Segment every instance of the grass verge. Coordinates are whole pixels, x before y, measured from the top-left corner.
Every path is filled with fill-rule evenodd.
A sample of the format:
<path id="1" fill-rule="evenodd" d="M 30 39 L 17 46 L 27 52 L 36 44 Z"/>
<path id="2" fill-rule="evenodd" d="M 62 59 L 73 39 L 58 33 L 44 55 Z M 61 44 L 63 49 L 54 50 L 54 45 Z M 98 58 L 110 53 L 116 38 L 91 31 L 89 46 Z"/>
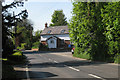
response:
<path id="1" fill-rule="evenodd" d="M 90 55 L 85 53 L 81 54 L 74 53 L 73 56 L 76 57 L 85 59 L 90 60 Z"/>
<path id="2" fill-rule="evenodd" d="M 9 56 L 7 57 L 9 58 L 1 59 L 2 61 L 2 80 L 18 80 L 16 73 L 16 72 L 13 67 L 15 65 L 23 65 L 27 63 L 28 63 L 27 58 L 25 55 L 23 55 L 21 51 L 16 51 L 15 53 Z"/>

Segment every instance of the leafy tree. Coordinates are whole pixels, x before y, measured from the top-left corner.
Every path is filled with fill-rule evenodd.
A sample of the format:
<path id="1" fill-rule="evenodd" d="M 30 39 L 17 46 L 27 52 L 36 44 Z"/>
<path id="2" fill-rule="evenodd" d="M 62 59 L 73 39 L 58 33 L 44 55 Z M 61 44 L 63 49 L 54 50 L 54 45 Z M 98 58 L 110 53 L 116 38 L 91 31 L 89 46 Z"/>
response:
<path id="1" fill-rule="evenodd" d="M 32 43 L 33 43 L 32 48 L 39 48 L 40 42 L 40 35 L 42 31 L 43 30 L 38 30 L 34 32 Z"/>
<path id="2" fill-rule="evenodd" d="M 78 47 L 77 53 L 84 54 L 82 53 L 86 53 L 90 54 L 91 58 L 91 59 L 96 60 L 101 60 L 101 57 L 103 61 L 105 59 L 105 55 L 107 55 L 106 51 L 107 51 L 106 45 L 105 42 L 105 35 L 103 34 L 104 32 L 104 27 L 102 25 L 101 8 L 102 9 L 106 3 L 97 3 L 93 2 L 95 3 L 85 2 L 87 3 L 79 2 L 74 2 L 73 5 L 74 9 L 73 7 L 73 16 L 70 23 L 69 28 L 70 28 L 70 32 L 71 42 L 72 40 L 75 44 L 77 48 Z"/>
<path id="3" fill-rule="evenodd" d="M 52 20 L 50 21 L 54 24 L 50 24 L 50 26 L 60 26 L 67 25 L 66 17 L 65 16 L 63 12 L 63 10 L 55 10 L 52 16 Z"/>
<path id="4" fill-rule="evenodd" d="M 32 46 L 32 38 L 33 34 L 32 36 L 33 29 L 33 25 L 31 21 L 27 19 L 24 19 L 22 22 L 18 22 L 17 25 L 17 33 L 22 33 L 18 36 L 17 37 L 17 46 L 21 46 L 22 43 L 26 43 L 27 50 L 28 48 L 29 50 Z M 14 29 L 13 28 L 13 30 L 14 30 Z"/>
<path id="5" fill-rule="evenodd" d="M 33 43 L 36 42 L 40 41 L 40 35 L 42 31 L 40 30 L 38 30 L 34 32 L 33 41 Z"/>
<path id="6" fill-rule="evenodd" d="M 117 57 L 118 58 L 120 51 L 120 14 L 119 16 L 120 12 L 120 5 L 119 7 L 120 4 L 120 0 L 119 2 L 109 3 L 107 3 L 109 4 L 105 6 L 103 10 L 102 8 L 102 14 L 101 14 L 103 18 L 102 22 L 105 24 L 103 25 L 105 28 L 105 32 L 104 33 L 106 37 L 106 41 L 108 42 L 106 42 L 108 46 L 108 53 L 110 56 L 111 57 L 116 58 Z"/>
<path id="7" fill-rule="evenodd" d="M 13 14 L 9 12 L 9 9 L 17 8 L 18 7 L 22 7 L 24 3 L 20 1 L 18 2 L 13 2 L 10 4 L 3 6 L 2 4 L 2 47 L 3 51 L 2 54 L 3 52 L 3 57 L 7 57 L 6 56 L 13 53 L 14 46 L 12 41 L 11 38 L 11 37 L 16 36 L 17 36 L 21 33 L 16 34 L 18 33 L 12 33 L 10 29 L 15 26 L 16 26 L 16 24 L 19 20 L 20 22 L 22 18 L 23 19 L 27 18 L 28 14 L 27 15 L 27 10 L 23 10 L 23 11 L 16 15 L 13 15 Z"/>
<path id="8" fill-rule="evenodd" d="M 120 9 L 119 11 L 120 7 L 119 9 L 120 2 L 113 3 L 109 3 L 95 2 L 94 3 L 88 2 L 84 3 L 75 1 L 74 3 L 73 1 L 73 13 L 72 11 L 73 16 L 70 22 L 69 29 L 70 27 L 70 33 L 71 41 L 74 42 L 75 46 L 76 46 L 76 50 L 75 52 L 80 54 L 84 54 L 85 53 L 90 54 L 91 59 L 94 60 L 111 61 L 113 62 L 114 61 L 117 59 L 118 61 L 118 57 L 120 52 L 120 31 L 119 27 L 120 23 L 119 17 Z M 110 11 L 113 10 L 113 12 Z"/>

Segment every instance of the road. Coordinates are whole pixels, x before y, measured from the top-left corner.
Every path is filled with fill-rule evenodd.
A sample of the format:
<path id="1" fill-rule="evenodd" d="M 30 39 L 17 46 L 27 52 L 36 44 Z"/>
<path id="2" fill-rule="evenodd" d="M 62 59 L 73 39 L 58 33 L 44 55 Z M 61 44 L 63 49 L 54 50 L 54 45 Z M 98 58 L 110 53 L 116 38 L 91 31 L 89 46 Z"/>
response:
<path id="1" fill-rule="evenodd" d="M 42 79 L 50 79 L 52 80 L 53 78 L 56 79 L 57 78 L 62 79 L 60 78 L 71 80 L 75 79 L 80 80 L 118 80 L 118 65 L 113 63 L 111 63 L 95 62 L 88 60 L 82 59 L 73 57 L 71 53 L 72 52 L 34 52 L 26 51 L 23 53 L 27 56 L 30 63 L 24 66 L 18 67 L 17 68 L 18 72 L 24 76 L 23 78 L 29 80 L 33 80 L 33 79 L 37 80 Z"/>

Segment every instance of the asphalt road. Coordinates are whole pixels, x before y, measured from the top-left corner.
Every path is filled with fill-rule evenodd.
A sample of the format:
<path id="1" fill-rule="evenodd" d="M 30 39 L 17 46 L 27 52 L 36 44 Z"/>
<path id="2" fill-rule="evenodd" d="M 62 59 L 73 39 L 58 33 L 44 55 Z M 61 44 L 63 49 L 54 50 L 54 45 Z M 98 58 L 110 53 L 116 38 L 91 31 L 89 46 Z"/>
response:
<path id="1" fill-rule="evenodd" d="M 53 78 L 59 80 L 57 79 L 61 79 L 74 80 L 72 79 L 79 80 L 119 80 L 118 77 L 118 65 L 113 63 L 94 62 L 87 60 L 76 58 L 72 56 L 71 52 L 35 52 L 25 51 L 24 54 L 29 58 L 27 59 L 31 62 L 29 64 L 22 66 L 18 66 L 17 69 L 19 74 L 21 74 L 22 78 L 22 79 L 33 80 L 45 79 L 49 79 L 53 80 Z"/>

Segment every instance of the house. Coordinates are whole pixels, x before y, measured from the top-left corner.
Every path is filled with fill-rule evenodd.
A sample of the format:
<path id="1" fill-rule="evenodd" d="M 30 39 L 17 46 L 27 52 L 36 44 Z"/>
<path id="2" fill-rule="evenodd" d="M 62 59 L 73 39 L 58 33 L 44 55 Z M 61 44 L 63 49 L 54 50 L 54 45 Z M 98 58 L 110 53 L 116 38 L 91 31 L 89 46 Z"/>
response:
<path id="1" fill-rule="evenodd" d="M 69 35 L 68 26 L 60 26 L 48 27 L 47 24 L 46 22 L 45 27 L 41 34 L 41 43 L 45 45 L 48 45 L 48 48 L 61 48 L 68 47 L 68 46 L 70 43 L 70 39 Z"/>

